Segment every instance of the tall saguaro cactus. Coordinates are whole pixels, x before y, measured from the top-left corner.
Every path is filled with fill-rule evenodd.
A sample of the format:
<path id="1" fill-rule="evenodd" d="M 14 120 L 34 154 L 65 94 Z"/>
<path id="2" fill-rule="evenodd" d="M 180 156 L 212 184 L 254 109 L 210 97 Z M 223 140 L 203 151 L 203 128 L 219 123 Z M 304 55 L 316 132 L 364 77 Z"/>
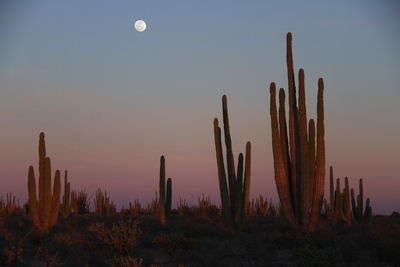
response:
<path id="1" fill-rule="evenodd" d="M 29 199 L 30 215 L 36 227 L 41 231 L 45 231 L 56 224 L 60 205 L 60 193 L 61 189 L 60 178 L 60 171 L 56 170 L 54 179 L 53 192 L 51 189 L 51 165 L 50 158 L 46 157 L 45 138 L 44 133 L 40 133 L 39 142 L 39 178 L 38 199 L 36 192 L 36 185 L 33 165 L 29 167 L 28 178 L 28 187 Z"/>
<path id="2" fill-rule="evenodd" d="M 167 179 L 167 183 L 165 183 L 165 157 L 161 155 L 160 162 L 160 166 L 159 187 L 159 204 L 158 202 L 159 210 L 159 214 L 160 224 L 165 225 L 167 221 L 166 218 L 170 213 L 171 212 L 172 198 L 172 179 L 170 178 Z"/>
<path id="3" fill-rule="evenodd" d="M 230 132 L 227 101 L 226 95 L 223 95 L 222 99 L 223 121 L 226 150 L 227 173 L 228 177 L 226 175 L 223 154 L 221 136 L 221 129 L 218 124 L 218 119 L 214 118 L 214 134 L 219 184 L 222 209 L 222 214 L 224 218 L 225 225 L 229 227 L 240 227 L 245 212 L 249 204 L 251 168 L 251 143 L 247 141 L 245 160 L 242 153 L 239 154 L 237 171 L 236 173 L 232 147 L 232 142 Z M 243 167 L 243 162 L 245 166 Z"/>
<path id="4" fill-rule="evenodd" d="M 296 89 L 293 62 L 292 47 L 292 36 L 289 32 L 287 35 L 287 51 L 286 55 L 289 95 L 289 134 L 287 130 L 285 108 L 285 92 L 282 87 L 279 91 L 279 117 L 277 113 L 276 100 L 276 88 L 275 83 L 271 83 L 270 88 L 270 109 L 273 155 L 274 159 L 275 179 L 278 193 L 281 203 L 283 212 L 290 223 L 306 231 L 315 231 L 320 214 L 323 202 L 325 175 L 325 152 L 324 129 L 324 111 L 323 94 L 324 88 L 323 79 L 319 77 L 318 84 L 317 123 L 317 130 L 315 134 L 315 124 L 313 119 L 309 120 L 307 126 L 304 74 L 303 68 L 298 72 L 299 86 L 298 101 L 296 95 Z"/>

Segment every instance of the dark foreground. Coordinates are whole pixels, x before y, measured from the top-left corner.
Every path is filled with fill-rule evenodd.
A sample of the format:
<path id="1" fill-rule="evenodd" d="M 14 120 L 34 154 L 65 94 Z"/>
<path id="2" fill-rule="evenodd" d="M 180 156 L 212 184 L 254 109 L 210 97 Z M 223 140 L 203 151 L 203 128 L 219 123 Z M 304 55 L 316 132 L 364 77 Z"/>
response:
<path id="1" fill-rule="evenodd" d="M 374 216 L 368 224 L 354 225 L 349 228 L 343 225 L 329 226 L 323 219 L 317 234 L 296 233 L 279 217 L 255 217 L 250 219 L 239 233 L 231 233 L 226 231 L 217 217 L 205 218 L 194 216 L 170 216 L 168 226 L 162 227 L 154 217 L 148 216 L 132 217 L 119 215 L 103 217 L 92 215 L 71 216 L 66 219 L 60 219 L 58 224 L 47 233 L 42 234 L 35 229 L 27 217 L 21 214 L 13 214 L 0 217 L 0 266 L 175 266 L 400 266 L 400 216 Z M 122 225 L 117 223 L 123 219 Z M 144 260 L 140 265 L 140 259 Z"/>

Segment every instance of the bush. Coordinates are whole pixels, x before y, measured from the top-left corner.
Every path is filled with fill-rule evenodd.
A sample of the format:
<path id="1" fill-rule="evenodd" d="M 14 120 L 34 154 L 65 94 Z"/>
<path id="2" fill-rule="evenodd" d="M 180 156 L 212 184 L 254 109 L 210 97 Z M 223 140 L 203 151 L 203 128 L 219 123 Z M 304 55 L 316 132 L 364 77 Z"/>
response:
<path id="1" fill-rule="evenodd" d="M 138 225 L 140 222 L 130 219 L 125 221 L 121 220 L 116 223 L 115 222 L 110 230 L 102 223 L 97 223 L 93 224 L 88 227 L 88 231 L 96 233 L 98 239 L 105 244 L 111 246 L 114 252 L 121 254 L 127 254 L 131 249 L 137 245 L 137 241 L 143 232 L 141 230 Z"/>

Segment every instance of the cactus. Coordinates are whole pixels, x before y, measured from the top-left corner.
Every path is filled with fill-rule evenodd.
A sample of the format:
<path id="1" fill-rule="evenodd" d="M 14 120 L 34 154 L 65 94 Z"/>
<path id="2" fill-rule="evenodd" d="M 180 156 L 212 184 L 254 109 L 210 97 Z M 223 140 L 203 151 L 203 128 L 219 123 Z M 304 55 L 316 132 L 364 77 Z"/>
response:
<path id="1" fill-rule="evenodd" d="M 44 133 L 40 133 L 39 140 L 39 177 L 38 199 L 37 194 L 34 170 L 33 166 L 29 166 L 28 179 L 28 188 L 29 198 L 30 216 L 36 227 L 41 231 L 45 231 L 56 224 L 60 205 L 60 193 L 61 189 L 60 178 L 60 171 L 56 170 L 54 179 L 53 192 L 51 189 L 51 162 L 49 157 L 46 157 L 45 138 Z"/>
<path id="2" fill-rule="evenodd" d="M 177 203 L 177 207 L 178 215 L 182 216 L 186 215 L 189 211 L 189 207 L 185 199 L 183 199 L 180 197 L 178 202 Z"/>
<path id="3" fill-rule="evenodd" d="M 230 228 L 237 228 L 241 226 L 243 217 L 244 217 L 246 208 L 249 206 L 249 199 L 251 171 L 251 143 L 247 141 L 245 160 L 241 152 L 239 155 L 237 173 L 236 173 L 232 147 L 232 142 L 230 132 L 227 101 L 227 96 L 223 94 L 222 101 L 223 120 L 226 151 L 227 173 L 229 177 L 226 177 L 223 154 L 221 136 L 221 130 L 218 124 L 218 119 L 214 118 L 214 134 L 219 184 L 222 209 L 222 213 L 225 225 Z M 244 179 L 243 176 L 243 162 L 245 161 L 244 171 Z"/>
<path id="4" fill-rule="evenodd" d="M 370 198 L 367 199 L 365 209 L 363 207 L 363 182 L 361 178 L 359 181 L 359 187 L 360 193 L 355 199 L 354 189 L 349 190 L 349 184 L 348 177 L 345 177 L 345 187 L 341 193 L 340 190 L 340 180 L 341 179 L 337 178 L 336 183 L 337 183 L 335 191 L 333 185 L 333 168 L 331 165 L 330 170 L 330 201 L 329 205 L 326 199 L 324 201 L 324 209 L 325 215 L 331 223 L 335 224 L 339 221 L 345 221 L 350 227 L 352 220 L 361 221 L 366 221 L 370 218 L 372 214 L 372 210 L 370 204 Z"/>
<path id="5" fill-rule="evenodd" d="M 343 221 L 350 226 L 351 224 L 352 218 L 350 206 L 350 194 L 348 178 L 345 176 L 345 186 L 342 192 L 340 186 L 340 180 L 338 177 L 336 180 L 336 189 L 334 189 L 333 183 L 334 177 L 333 172 L 333 168 L 331 165 L 330 170 L 330 200 L 329 205 L 326 199 L 324 199 L 324 209 L 325 215 L 329 221 L 333 224 L 335 224 L 339 221 Z"/>
<path id="6" fill-rule="evenodd" d="M 173 179 L 169 178 L 167 180 L 167 187 L 165 209 L 166 207 L 166 215 L 169 215 L 171 213 L 172 199 L 172 180 Z"/>
<path id="7" fill-rule="evenodd" d="M 354 196 L 355 195 L 354 190 L 355 189 L 351 189 L 351 194 L 352 212 L 355 219 L 356 220 L 360 222 L 364 221 L 368 221 L 371 218 L 372 214 L 372 209 L 370 205 L 370 200 L 368 197 L 366 200 L 365 210 L 363 205 L 364 201 L 363 183 L 363 179 L 359 179 L 359 195 L 358 193 L 356 200 Z"/>
<path id="8" fill-rule="evenodd" d="M 6 194 L 6 201 L 3 200 L 3 197 L 0 198 L 0 214 L 10 214 L 19 209 L 19 200 L 17 204 L 16 201 L 16 197 L 10 192 Z"/>
<path id="9" fill-rule="evenodd" d="M 68 181 L 68 174 L 67 170 L 65 170 L 64 177 L 64 191 L 63 200 L 61 206 L 61 212 L 64 217 L 68 217 L 71 211 L 71 199 L 70 184 Z"/>
<path id="10" fill-rule="evenodd" d="M 108 215 L 115 214 L 116 212 L 116 208 L 112 200 L 111 201 L 109 196 L 108 196 L 106 191 L 103 192 L 102 190 L 98 189 L 95 194 L 95 201 L 94 199 L 95 210 L 96 214 L 100 216 L 104 215 L 104 214 L 108 216 Z"/>
<path id="11" fill-rule="evenodd" d="M 324 114 L 323 93 L 324 89 L 323 78 L 318 79 L 317 124 L 316 141 L 315 138 L 315 129 L 314 120 L 310 119 L 307 126 L 307 121 L 304 78 L 304 72 L 301 68 L 298 75 L 299 81 L 299 85 L 298 106 L 297 102 L 292 51 L 292 36 L 289 32 L 287 35 L 287 52 L 286 56 L 289 94 L 289 132 L 287 132 L 285 109 L 285 92 L 282 87 L 279 91 L 279 116 L 277 115 L 276 98 L 276 88 L 275 83 L 271 83 L 270 88 L 270 109 L 273 156 L 274 160 L 275 180 L 279 197 L 281 202 L 282 211 L 289 222 L 294 226 L 308 232 L 313 232 L 316 228 L 320 214 L 323 202 L 325 175 L 325 152 L 324 129 Z"/>
<path id="12" fill-rule="evenodd" d="M 199 197 L 198 200 L 198 212 L 200 217 L 207 217 L 210 215 L 211 211 L 211 203 L 210 196 L 206 197 L 204 196 L 204 192 L 202 195 L 202 198 Z"/>
<path id="13" fill-rule="evenodd" d="M 134 216 L 138 216 L 142 211 L 142 208 L 140 203 L 138 199 L 135 199 L 133 205 L 130 201 L 129 206 L 129 211 L 130 215 Z"/>
<path id="14" fill-rule="evenodd" d="M 172 200 L 172 179 L 170 178 L 167 179 L 167 184 L 166 186 L 165 179 L 165 157 L 161 155 L 160 160 L 160 166 L 159 187 L 158 212 L 159 219 L 161 224 L 164 225 L 167 223 L 166 217 L 170 214 L 171 210 Z M 166 192 L 165 187 L 167 187 L 167 191 Z"/>
<path id="15" fill-rule="evenodd" d="M 267 198 L 264 200 L 263 196 L 261 194 L 256 200 L 255 207 L 257 215 L 260 216 L 268 216 L 269 212 L 269 210 L 270 202 L 269 204 Z"/>

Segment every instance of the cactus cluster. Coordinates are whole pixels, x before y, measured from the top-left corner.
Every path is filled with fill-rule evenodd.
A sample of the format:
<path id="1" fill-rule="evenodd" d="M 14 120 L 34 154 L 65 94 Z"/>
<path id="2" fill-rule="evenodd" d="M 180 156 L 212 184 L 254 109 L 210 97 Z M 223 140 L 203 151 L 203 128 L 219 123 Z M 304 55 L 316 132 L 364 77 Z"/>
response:
<path id="1" fill-rule="evenodd" d="M 315 231 L 320 214 L 323 202 L 325 175 L 325 152 L 324 129 L 323 79 L 319 77 L 318 84 L 317 123 L 317 129 L 315 134 L 315 126 L 313 118 L 307 121 L 305 93 L 304 72 L 301 68 L 298 73 L 299 83 L 298 105 L 297 103 L 295 79 L 293 63 L 292 48 L 292 35 L 288 32 L 287 37 L 286 55 L 289 96 L 289 132 L 287 132 L 286 116 L 285 111 L 285 92 L 282 87 L 279 91 L 279 116 L 278 116 L 276 104 L 276 88 L 275 83 L 271 83 L 270 88 L 270 109 L 273 156 L 274 160 L 275 180 L 279 197 L 281 202 L 282 211 L 289 222 L 296 227 L 300 227 L 304 231 Z"/>
<path id="2" fill-rule="evenodd" d="M 133 203 L 130 202 L 129 205 L 129 214 L 133 216 L 137 216 L 142 212 L 142 208 L 140 203 L 138 199 L 135 199 Z"/>
<path id="3" fill-rule="evenodd" d="M 18 203 L 15 201 L 15 197 L 11 192 L 6 194 L 6 198 L 5 202 L 3 199 L 3 195 L 0 199 L 0 214 L 4 214 L 4 213 L 8 214 L 12 213 L 18 209 L 19 209 L 19 200 Z"/>
<path id="4" fill-rule="evenodd" d="M 275 204 L 274 205 L 271 198 L 270 201 L 269 201 L 261 195 L 258 198 L 254 199 L 252 199 L 248 207 L 247 212 L 247 216 L 252 216 L 250 217 L 259 216 L 276 216 L 280 214 L 280 206 Z"/>
<path id="5" fill-rule="evenodd" d="M 351 189 L 351 202 L 353 214 L 354 219 L 357 221 L 368 221 L 372 215 L 372 209 L 370 205 L 370 199 L 368 198 L 366 199 L 365 208 L 364 210 L 364 199 L 363 184 L 363 180 L 359 178 L 359 193 L 355 199 L 355 196 L 354 189 Z"/>
<path id="6" fill-rule="evenodd" d="M 346 224 L 351 225 L 352 217 L 352 212 L 350 206 L 350 194 L 348 178 L 345 176 L 345 186 L 342 192 L 341 190 L 339 177 L 336 180 L 336 189 L 334 189 L 334 179 L 333 168 L 331 165 L 330 170 L 330 192 L 329 205 L 326 199 L 324 199 L 324 209 L 326 217 L 335 225 L 338 221 L 344 221 Z"/>
<path id="7" fill-rule="evenodd" d="M 88 194 L 86 190 L 82 190 L 78 192 L 74 191 L 71 192 L 70 197 L 71 201 L 70 206 L 71 206 L 70 211 L 74 214 L 84 214 L 89 213 L 89 209 L 90 205 Z"/>
<path id="8" fill-rule="evenodd" d="M 363 181 L 361 178 L 359 181 L 359 193 L 355 199 L 354 193 L 354 189 L 349 189 L 348 177 L 345 177 L 345 186 L 342 192 L 340 186 L 340 180 L 338 177 L 336 180 L 336 189 L 334 189 L 334 179 L 333 168 L 331 165 L 330 170 L 330 195 L 329 204 L 325 198 L 324 201 L 324 209 L 325 215 L 329 221 L 333 224 L 335 224 L 340 221 L 344 221 L 346 223 L 350 226 L 353 220 L 361 222 L 366 221 L 371 217 L 372 213 L 372 209 L 370 205 L 370 199 L 367 197 L 365 209 L 364 210 L 363 204 L 364 200 L 363 199 L 364 192 L 363 191 Z"/>
<path id="9" fill-rule="evenodd" d="M 6 201 L 3 200 L 3 197 L 0 198 L 0 214 L 9 214 L 13 213 L 17 209 L 19 209 L 19 201 L 17 204 L 16 200 L 16 197 L 10 192 L 6 194 Z"/>
<path id="10" fill-rule="evenodd" d="M 179 201 L 177 203 L 177 211 L 179 216 L 182 216 L 187 215 L 190 210 L 190 209 L 186 200 L 181 198 L 182 197 L 179 197 Z"/>
<path id="11" fill-rule="evenodd" d="M 226 151 L 227 173 L 225 169 L 221 137 L 221 130 L 217 118 L 214 119 L 214 134 L 217 165 L 222 211 L 225 225 L 230 228 L 237 228 L 241 226 L 244 215 L 249 203 L 250 184 L 251 172 L 251 143 L 247 141 L 245 160 L 242 153 L 239 154 L 237 171 L 236 172 L 232 146 L 232 141 L 230 131 L 227 100 L 226 95 L 223 95 L 222 100 L 223 122 Z"/>
<path id="12" fill-rule="evenodd" d="M 172 199 L 172 179 L 170 178 L 169 177 L 166 184 L 165 179 L 165 157 L 161 155 L 160 160 L 160 165 L 159 184 L 159 188 L 158 209 L 158 213 L 159 219 L 161 224 L 164 225 L 167 223 L 166 217 L 171 213 Z"/>
<path id="13" fill-rule="evenodd" d="M 61 189 L 60 178 L 60 171 L 56 169 L 54 180 L 53 191 L 51 188 L 51 165 L 50 158 L 46 157 L 45 136 L 43 132 L 39 135 L 39 175 L 38 180 L 39 184 L 38 189 L 38 199 L 36 188 L 35 175 L 33 166 L 29 166 L 28 179 L 29 207 L 30 211 L 30 215 L 36 227 L 41 231 L 45 231 L 56 224 L 58 216 L 60 204 L 60 193 Z"/>
<path id="14" fill-rule="evenodd" d="M 210 196 L 206 197 L 205 196 L 203 192 L 201 199 L 199 196 L 198 201 L 198 210 L 197 210 L 200 217 L 207 217 L 210 215 L 211 211 L 212 204 L 211 203 Z"/>
<path id="15" fill-rule="evenodd" d="M 98 216 L 115 214 L 116 212 L 116 208 L 113 202 L 107 194 L 106 190 L 104 192 L 100 189 L 98 189 L 95 194 L 95 201 L 94 199 L 95 211 Z"/>

